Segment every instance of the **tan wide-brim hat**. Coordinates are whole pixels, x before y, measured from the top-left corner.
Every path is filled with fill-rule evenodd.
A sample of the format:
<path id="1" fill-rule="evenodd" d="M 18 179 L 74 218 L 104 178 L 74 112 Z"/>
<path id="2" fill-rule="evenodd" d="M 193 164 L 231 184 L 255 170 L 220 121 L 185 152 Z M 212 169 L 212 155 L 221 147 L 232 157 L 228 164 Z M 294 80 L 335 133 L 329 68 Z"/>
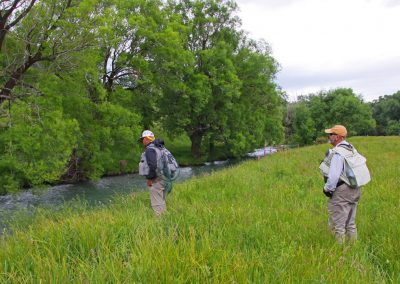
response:
<path id="1" fill-rule="evenodd" d="M 331 134 L 335 134 L 340 136 L 345 137 L 347 136 L 347 129 L 342 125 L 336 125 L 329 129 L 325 129 L 325 133 Z"/>

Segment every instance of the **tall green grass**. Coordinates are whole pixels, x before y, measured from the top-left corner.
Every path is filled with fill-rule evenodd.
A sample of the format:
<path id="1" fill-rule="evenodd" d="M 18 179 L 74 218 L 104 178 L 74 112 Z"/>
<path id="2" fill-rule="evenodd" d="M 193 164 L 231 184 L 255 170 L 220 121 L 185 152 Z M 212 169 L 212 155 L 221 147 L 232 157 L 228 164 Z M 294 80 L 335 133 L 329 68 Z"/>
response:
<path id="1" fill-rule="evenodd" d="M 302 148 L 279 153 L 256 161 L 248 161 L 235 167 L 176 185 L 173 194 L 168 197 L 168 213 L 157 219 L 150 208 L 148 192 L 117 198 L 111 206 L 97 209 L 78 209 L 74 211 L 39 214 L 34 222 L 25 228 L 19 228 L 12 234 L 1 239 L 0 260 L 0 283 L 280 283 L 396 283 L 400 282 L 400 216 L 399 211 L 400 137 L 358 137 L 350 141 L 367 157 L 373 181 L 363 189 L 357 217 L 359 240 L 355 245 L 338 246 L 327 228 L 327 218 L 326 199 L 322 193 L 323 182 L 318 171 L 318 165 L 329 145 L 322 145 Z"/>

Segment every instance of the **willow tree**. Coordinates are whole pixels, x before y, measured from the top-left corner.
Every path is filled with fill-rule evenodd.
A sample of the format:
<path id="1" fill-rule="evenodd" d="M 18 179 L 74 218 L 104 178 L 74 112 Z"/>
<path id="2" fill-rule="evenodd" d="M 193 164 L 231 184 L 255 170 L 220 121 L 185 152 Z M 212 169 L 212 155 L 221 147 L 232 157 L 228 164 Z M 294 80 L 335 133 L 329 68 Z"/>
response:
<path id="1" fill-rule="evenodd" d="M 74 148 L 80 135 L 77 120 L 65 114 L 63 102 L 70 93 L 78 92 L 67 78 L 67 72 L 73 72 L 79 68 L 79 59 L 76 55 L 90 47 L 95 36 L 93 23 L 96 1 L 77 1 L 73 0 L 63 1 L 41 0 L 39 1 L 2 1 L 1 7 L 6 9 L 1 11 L 1 19 L 7 28 L 3 34 L 0 65 L 0 121 L 1 125 L 0 134 L 0 172 L 0 191 L 8 191 L 23 185 L 35 185 L 45 182 L 56 182 L 64 172 Z"/>
<path id="2" fill-rule="evenodd" d="M 180 18 L 181 24 L 186 28 L 183 33 L 183 48 L 191 55 L 193 63 L 177 70 L 176 75 L 179 79 L 173 87 L 163 88 L 164 94 L 164 106 L 160 109 L 165 117 L 164 124 L 171 133 L 179 131 L 185 132 L 190 138 L 192 145 L 191 150 L 193 156 L 199 157 L 202 150 L 208 153 L 212 153 L 216 144 L 223 145 L 227 151 L 229 155 L 239 156 L 266 140 L 281 140 L 283 132 L 281 120 L 282 115 L 281 106 L 281 96 L 273 80 L 277 70 L 277 64 L 272 57 L 266 44 L 256 43 L 247 40 L 244 34 L 240 29 L 240 19 L 235 16 L 238 7 L 234 1 L 216 1 L 212 0 L 202 1 L 185 0 L 173 3 L 174 11 Z M 183 64 L 189 61 L 178 60 Z"/>
<path id="3" fill-rule="evenodd" d="M 278 68 L 278 64 L 272 56 L 269 46 L 266 42 L 250 40 L 243 36 L 242 40 L 235 58 L 235 67 L 239 78 L 242 83 L 239 96 L 233 100 L 234 107 L 230 115 L 229 126 L 226 130 L 223 135 L 226 140 L 232 155 L 238 156 L 247 152 L 266 143 L 270 145 L 278 143 L 283 140 L 284 132 L 282 123 L 283 111 L 283 96 L 278 87 L 274 81 Z"/>
<path id="4" fill-rule="evenodd" d="M 37 1 L 38 0 L 4 0 L 0 2 L 0 51 L 1 51 L 4 41 L 8 32 L 16 26 L 30 11 Z"/>
<path id="5" fill-rule="evenodd" d="M 164 102 L 161 111 L 166 117 L 164 126 L 171 132 L 176 131 L 185 131 L 190 138 L 192 155 L 196 157 L 200 156 L 202 142 L 204 137 L 220 131 L 225 127 L 232 107 L 233 98 L 239 96 L 241 83 L 236 74 L 233 62 L 233 55 L 238 43 L 238 35 L 236 31 L 239 21 L 234 15 L 237 5 L 232 1 L 196 1 L 186 0 L 173 4 L 175 14 L 179 15 L 181 23 L 186 29 L 184 34 L 183 43 L 184 50 L 190 54 L 193 64 L 182 67 L 177 74 L 181 84 L 174 84 L 180 88 L 163 87 L 164 95 Z M 186 64 L 191 61 L 178 61 L 177 63 Z"/>
<path id="6" fill-rule="evenodd" d="M 7 28 L 2 36 L 3 44 L 1 52 L 1 64 L 0 75 L 2 78 L 0 82 L 0 104 L 7 100 L 14 100 L 30 94 L 35 93 L 34 80 L 29 80 L 25 75 L 34 67 L 38 70 L 47 70 L 52 68 L 55 71 L 68 67 L 71 62 L 71 54 L 82 50 L 89 47 L 94 34 L 88 27 L 87 23 L 93 17 L 92 10 L 85 10 L 85 1 L 71 0 L 65 0 L 61 1 L 53 0 L 43 0 L 38 2 L 34 5 L 34 1 L 28 2 L 27 7 L 18 13 L 3 20 Z M 25 89 L 15 93 L 16 87 L 20 87 Z M 2 13 L 2 18 L 6 18 L 5 17 L 7 11 Z M 13 1 L 16 2 L 27 2 L 25 1 Z"/>
<path id="7" fill-rule="evenodd" d="M 181 53 L 182 49 L 179 32 L 173 25 L 180 26 L 174 21 L 173 16 L 167 13 L 161 0 L 136 0 L 130 1 L 110 0 L 103 2 L 101 12 L 102 24 L 99 30 L 102 39 L 99 43 L 101 81 L 107 92 L 108 100 L 117 103 L 123 103 L 124 107 L 142 113 L 142 124 L 145 128 L 150 127 L 160 118 L 158 111 L 163 85 L 171 83 L 167 79 L 171 73 L 171 65 L 175 65 Z"/>

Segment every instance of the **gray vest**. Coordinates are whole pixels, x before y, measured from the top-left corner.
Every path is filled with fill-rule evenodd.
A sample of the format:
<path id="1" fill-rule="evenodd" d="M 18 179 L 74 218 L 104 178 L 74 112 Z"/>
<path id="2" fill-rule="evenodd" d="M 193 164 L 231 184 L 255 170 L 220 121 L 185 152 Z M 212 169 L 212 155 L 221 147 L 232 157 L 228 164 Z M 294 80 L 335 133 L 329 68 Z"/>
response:
<path id="1" fill-rule="evenodd" d="M 342 147 L 334 147 L 333 149 L 329 150 L 329 153 L 321 163 L 319 167 L 321 173 L 324 177 L 328 177 L 332 158 L 333 158 L 333 155 L 338 154 L 344 156 L 346 156 L 347 152 L 352 152 Z M 340 174 L 340 180 L 344 181 L 345 183 L 349 185 L 350 183 L 342 168 L 341 176 Z"/>

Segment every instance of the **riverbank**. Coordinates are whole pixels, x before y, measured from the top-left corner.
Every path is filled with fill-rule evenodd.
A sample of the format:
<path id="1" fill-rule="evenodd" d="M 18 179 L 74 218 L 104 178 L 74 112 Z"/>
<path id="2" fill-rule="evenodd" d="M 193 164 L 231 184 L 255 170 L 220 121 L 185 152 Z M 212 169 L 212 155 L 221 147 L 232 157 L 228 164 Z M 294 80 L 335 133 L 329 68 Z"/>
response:
<path id="1" fill-rule="evenodd" d="M 211 158 L 207 158 L 203 156 L 199 158 L 195 158 L 191 156 L 189 142 L 183 139 L 178 143 L 168 142 L 171 146 L 171 150 L 178 161 L 180 168 L 197 168 L 215 164 L 215 165 L 223 163 L 235 164 L 250 158 L 258 158 L 275 153 L 280 149 L 273 147 L 268 147 L 264 149 L 255 149 L 254 152 L 249 153 L 245 156 L 240 158 L 229 158 L 222 149 L 219 149 L 219 154 Z M 121 177 L 129 175 L 138 175 L 138 168 L 133 168 L 135 170 L 126 172 L 121 169 L 121 172 L 104 174 L 100 178 L 93 180 L 88 179 L 74 180 L 60 180 L 51 184 L 47 184 L 39 185 L 34 188 L 31 188 L 27 186 L 17 191 L 0 193 L 0 212 L 1 210 L 1 196 L 13 195 L 16 193 L 22 193 L 32 191 L 42 191 L 48 188 L 60 187 L 69 185 L 73 186 L 85 183 L 95 183 L 106 178 Z M 126 161 L 121 159 L 120 164 L 126 165 Z"/>
<path id="2" fill-rule="evenodd" d="M 239 283 L 256 282 L 260 283 L 281 282 L 345 282 L 349 283 L 398 282 L 400 269 L 400 243 L 398 239 L 400 216 L 397 212 L 400 198 L 398 189 L 400 137 L 361 137 L 350 139 L 360 151 L 367 156 L 373 182 L 364 188 L 357 219 L 359 227 L 360 240 L 355 246 L 338 247 L 326 227 L 326 199 L 322 193 L 322 180 L 318 171 L 318 164 L 329 145 L 312 146 L 279 153 L 260 160 L 247 161 L 235 167 L 176 185 L 168 200 L 168 212 L 161 218 L 155 218 L 149 206 L 149 195 L 144 192 L 117 199 L 108 205 L 90 211 L 82 204 L 50 214 L 45 210 L 38 215 L 32 224 L 20 224 L 12 237 L 5 236 L 1 241 L 0 262 L 0 283 L 41 282 L 66 283 L 70 282 L 109 283 L 127 282 L 166 283 L 235 282 Z"/>
<path id="3" fill-rule="evenodd" d="M 29 220 L 33 218 L 38 210 L 45 208 L 58 211 L 60 207 L 68 206 L 63 203 L 73 203 L 77 201 L 91 207 L 101 206 L 105 204 L 109 204 L 117 196 L 125 196 L 133 193 L 147 190 L 145 179 L 137 174 L 129 174 L 125 175 L 121 175 L 104 177 L 96 181 L 87 181 L 71 184 L 64 184 L 46 188 L 38 188 L 20 191 L 12 194 L 0 195 L 0 237 L 2 234 L 3 230 L 9 227 L 8 224 L 18 222 L 18 219 L 24 219 L 24 223 L 30 224 Z M 198 177 L 213 172 L 232 166 L 235 162 L 227 161 L 221 161 L 217 162 L 211 162 L 201 166 L 193 167 L 180 167 L 180 173 L 174 184 L 180 183 L 194 177 Z"/>

